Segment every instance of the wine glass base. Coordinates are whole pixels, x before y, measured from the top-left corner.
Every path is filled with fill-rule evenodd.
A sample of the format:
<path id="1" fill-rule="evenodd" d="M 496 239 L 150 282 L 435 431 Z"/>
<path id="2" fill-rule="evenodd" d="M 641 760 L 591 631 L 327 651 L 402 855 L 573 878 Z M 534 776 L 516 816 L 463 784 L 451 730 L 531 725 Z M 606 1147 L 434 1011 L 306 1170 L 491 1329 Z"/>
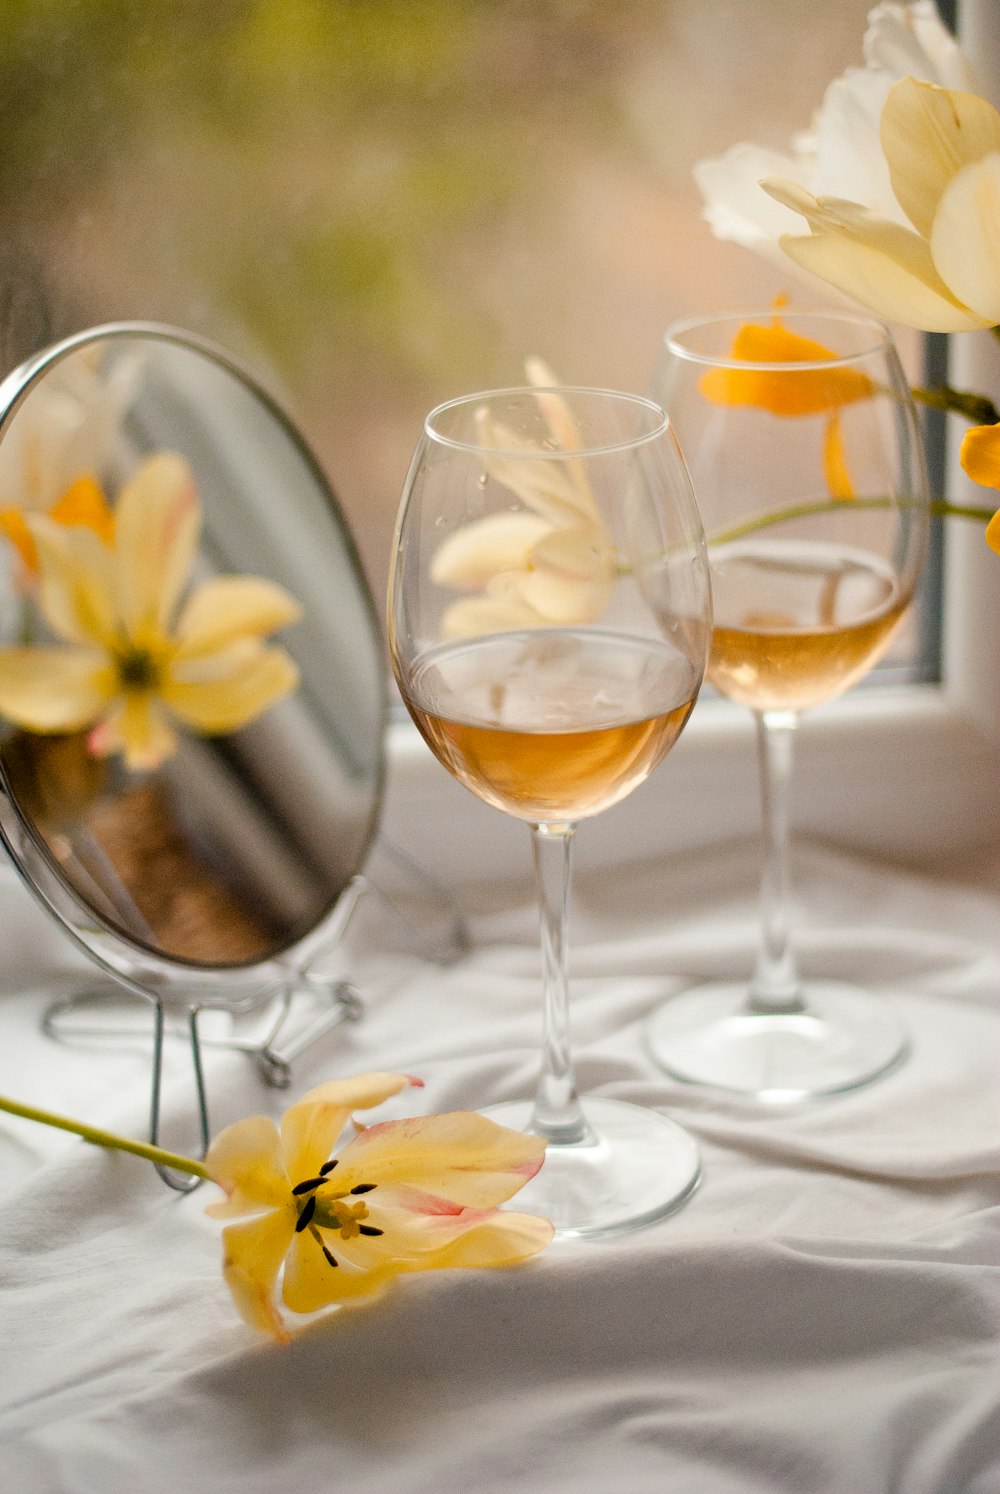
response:
<path id="1" fill-rule="evenodd" d="M 648 1042 L 654 1058 L 669 1074 L 686 1082 L 744 1094 L 769 1103 L 792 1103 L 860 1088 L 887 1073 L 905 1057 L 908 1047 L 906 1035 L 889 1002 L 846 984 L 817 981 L 805 986 L 806 1012 L 780 1015 L 747 1011 L 747 986 L 730 982 L 700 986 L 664 1003 L 649 1023 Z"/>
<path id="2" fill-rule="evenodd" d="M 656 1111 L 615 1100 L 588 1097 L 583 1107 L 596 1140 L 568 1145 L 549 1142 L 542 1170 L 512 1199 L 512 1208 L 550 1218 L 560 1237 L 603 1237 L 624 1233 L 659 1220 L 677 1209 L 692 1195 L 700 1179 L 700 1162 L 696 1142 L 681 1126 Z M 482 1112 L 494 1121 L 514 1129 L 530 1132 L 533 1112 L 531 1102 L 513 1102 L 492 1107 Z"/>

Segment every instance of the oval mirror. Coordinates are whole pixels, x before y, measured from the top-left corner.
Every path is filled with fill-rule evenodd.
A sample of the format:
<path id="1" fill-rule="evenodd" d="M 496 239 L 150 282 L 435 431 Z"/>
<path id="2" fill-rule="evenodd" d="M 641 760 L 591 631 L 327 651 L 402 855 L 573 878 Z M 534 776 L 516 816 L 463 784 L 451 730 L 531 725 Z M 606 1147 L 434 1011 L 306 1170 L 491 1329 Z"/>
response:
<path id="1" fill-rule="evenodd" d="M 146 988 L 209 988 L 215 1003 L 241 999 L 272 963 L 318 942 L 364 862 L 377 825 L 383 783 L 386 694 L 381 635 L 355 548 L 329 485 L 303 441 L 267 393 L 221 352 L 174 329 L 129 323 L 91 329 L 36 356 L 0 383 L 0 832 L 25 880 L 71 934 L 104 966 Z"/>

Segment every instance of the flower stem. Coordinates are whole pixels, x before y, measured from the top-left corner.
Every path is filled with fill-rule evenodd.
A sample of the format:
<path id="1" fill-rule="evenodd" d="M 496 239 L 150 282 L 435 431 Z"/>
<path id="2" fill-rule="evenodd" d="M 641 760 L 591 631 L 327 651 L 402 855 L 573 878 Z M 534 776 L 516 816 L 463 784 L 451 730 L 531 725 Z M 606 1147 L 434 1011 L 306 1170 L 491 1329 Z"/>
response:
<path id="1" fill-rule="evenodd" d="M 837 508 L 856 510 L 896 507 L 925 507 L 922 502 L 877 497 L 844 499 L 825 498 L 758 513 L 728 528 L 707 536 L 708 544 L 715 545 L 730 543 L 756 531 L 792 520 L 825 512 Z M 932 500 L 926 506 L 930 514 L 944 517 L 951 516 L 973 519 L 986 524 L 993 518 L 995 509 L 956 504 L 941 500 Z"/>
<path id="2" fill-rule="evenodd" d="M 1000 422 L 1000 414 L 993 402 L 983 396 L 956 390 L 946 384 L 932 388 L 912 387 L 912 395 L 917 402 L 936 410 L 958 413 L 977 425 L 992 425 Z"/>
<path id="3" fill-rule="evenodd" d="M 21 1117 L 78 1135 L 90 1143 L 114 1150 L 129 1152 L 152 1162 L 205 1179 L 210 1176 L 201 1162 L 183 1155 L 173 1153 L 154 1145 L 133 1140 L 42 1109 L 26 1105 L 0 1095 L 0 1110 Z"/>

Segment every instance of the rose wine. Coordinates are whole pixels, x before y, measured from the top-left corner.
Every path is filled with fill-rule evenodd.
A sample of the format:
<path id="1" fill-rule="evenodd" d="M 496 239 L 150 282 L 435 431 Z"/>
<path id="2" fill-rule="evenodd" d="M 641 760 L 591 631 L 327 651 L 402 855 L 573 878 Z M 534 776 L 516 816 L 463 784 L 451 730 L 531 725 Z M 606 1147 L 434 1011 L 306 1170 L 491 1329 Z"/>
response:
<path id="1" fill-rule="evenodd" d="M 479 798 L 508 813 L 535 823 L 572 822 L 605 810 L 640 785 L 677 739 L 692 709 L 700 680 L 689 660 L 669 643 L 600 631 L 543 629 L 514 632 L 442 645 L 418 658 L 409 680 L 400 682 L 406 704 L 426 741 L 443 765 Z"/>
<path id="2" fill-rule="evenodd" d="M 863 551 L 820 543 L 757 539 L 720 547 L 712 552 L 715 622 L 707 677 L 722 694 L 755 710 L 801 710 L 840 694 L 857 681 L 882 655 L 909 601 L 890 565 Z"/>

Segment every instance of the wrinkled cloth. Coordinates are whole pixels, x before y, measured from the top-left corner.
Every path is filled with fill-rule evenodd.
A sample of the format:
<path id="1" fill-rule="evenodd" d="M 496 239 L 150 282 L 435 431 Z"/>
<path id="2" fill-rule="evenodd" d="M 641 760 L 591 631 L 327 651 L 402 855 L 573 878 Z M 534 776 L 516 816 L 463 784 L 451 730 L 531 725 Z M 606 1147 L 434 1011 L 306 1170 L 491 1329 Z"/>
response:
<path id="1" fill-rule="evenodd" d="M 572 922 L 574 1044 L 581 1090 L 662 1108 L 698 1137 L 705 1173 L 695 1197 L 669 1219 L 609 1242 L 558 1242 L 522 1268 L 405 1277 L 380 1303 L 314 1320 L 285 1349 L 258 1338 L 238 1320 L 221 1279 L 218 1227 L 203 1216 L 212 1184 L 184 1198 L 169 1191 L 145 1162 L 0 1115 L 0 1487 L 32 1494 L 236 1494 L 313 1488 L 420 1494 L 455 1488 L 490 1494 L 620 1491 L 638 1494 L 999 1494 L 1000 1479 L 1000 878 L 994 865 L 954 878 L 919 876 L 815 846 L 796 849 L 797 942 L 804 972 L 856 980 L 897 1005 L 912 1039 L 909 1060 L 879 1081 L 839 1098 L 778 1110 L 677 1083 L 660 1071 L 646 1047 L 646 1022 L 664 999 L 704 978 L 747 975 L 754 956 L 756 849 L 739 845 L 578 879 Z M 364 1020 L 335 1030 L 295 1063 L 290 1093 L 267 1090 L 246 1056 L 211 1047 L 207 1073 L 215 1128 L 248 1113 L 275 1113 L 319 1080 L 376 1067 L 421 1075 L 427 1086 L 390 1102 L 384 1115 L 469 1107 L 531 1094 L 540 1040 L 538 926 L 529 885 L 511 884 L 463 893 L 473 948 L 447 967 L 426 960 L 383 902 L 365 899 L 337 956 L 366 1004 Z M 141 1137 L 147 1120 L 150 1054 L 142 1022 L 133 1039 L 51 1040 L 38 1029 L 45 1002 L 93 980 L 72 946 L 5 871 L 1 880 L 5 958 L 0 978 L 0 1090 Z M 180 1148 L 195 1144 L 185 1045 L 170 1041 L 164 1139 Z"/>

